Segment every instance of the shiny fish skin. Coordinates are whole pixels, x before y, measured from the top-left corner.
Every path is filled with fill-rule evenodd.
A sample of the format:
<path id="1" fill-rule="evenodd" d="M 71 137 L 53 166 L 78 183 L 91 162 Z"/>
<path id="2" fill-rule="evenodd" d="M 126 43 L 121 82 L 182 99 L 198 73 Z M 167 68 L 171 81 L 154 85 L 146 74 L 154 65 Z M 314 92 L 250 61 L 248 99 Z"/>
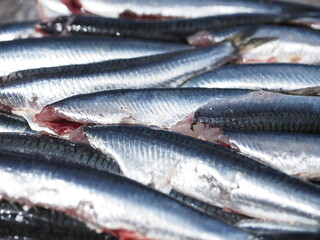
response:
<path id="1" fill-rule="evenodd" d="M 218 45 L 207 48 L 198 49 L 179 52 L 159 61 L 154 61 L 136 66 L 112 71 L 107 71 L 84 75 L 74 75 L 62 77 L 50 78 L 43 78 L 9 84 L 0 89 L 0 103 L 6 106 L 9 106 L 15 109 L 35 109 L 39 110 L 46 105 L 72 96 L 114 89 L 135 88 L 166 87 L 176 87 L 180 85 L 189 78 L 220 65 L 231 59 L 236 53 L 236 47 L 230 42 L 225 42 Z"/>
<path id="2" fill-rule="evenodd" d="M 18 116 L 11 114 L 3 112 L 0 112 L 0 132 L 14 132 L 27 133 L 31 133 L 33 132 L 30 128 L 27 122 L 22 118 Z"/>
<path id="3" fill-rule="evenodd" d="M 246 95 L 236 97 L 225 100 L 218 100 L 208 103 L 196 110 L 192 125 L 199 123 L 207 124 L 213 127 L 218 128 L 238 130 L 267 131 L 276 132 L 320 133 L 320 124 L 318 120 L 320 116 L 320 100 L 318 97 L 302 96 L 295 96 L 264 92 L 253 92 Z"/>
<path id="4" fill-rule="evenodd" d="M 125 240 L 131 239 L 186 240 L 231 239 L 254 239 L 251 235 L 195 210 L 169 197 L 123 177 L 69 163 L 61 164 L 55 161 L 45 161 L 41 159 L 31 159 L 25 156 L 14 156 L 6 154 L 0 154 L 0 182 L 11 182 L 0 186 L 0 193 L 2 197 L 11 201 L 18 201 L 22 204 L 26 203 L 30 205 L 45 206 L 50 209 L 66 212 L 77 219 L 83 221 L 92 228 L 104 232 L 109 231 Z"/>
<path id="5" fill-rule="evenodd" d="M 320 219 L 320 189 L 311 184 L 290 176 L 230 150 L 210 143 L 167 131 L 139 126 L 113 125 L 109 126 L 96 126 L 84 127 L 84 134 L 91 145 L 113 156 L 118 163 L 124 175 L 141 183 L 150 185 L 164 192 L 168 192 L 172 189 L 214 205 L 215 205 L 254 217 L 278 221 L 317 224 Z"/>
<path id="6" fill-rule="evenodd" d="M 276 16 L 278 15 L 239 15 L 211 17 L 192 19 L 183 19 L 162 21 L 158 20 L 133 20 L 121 19 L 103 18 L 91 16 L 75 16 L 64 16 L 50 20 L 41 22 L 36 25 L 36 29 L 40 32 L 51 35 L 94 35 L 120 37 L 129 37 L 146 39 L 161 40 L 180 42 L 185 42 L 188 36 L 202 30 L 209 30 L 225 28 L 233 26 L 239 26 L 251 24 L 266 23 L 278 23 L 287 19 L 287 15 Z"/>
<path id="7" fill-rule="evenodd" d="M 121 173 L 119 167 L 115 161 L 109 156 L 101 153 L 100 151 L 96 150 L 85 144 L 78 143 L 44 135 L 36 135 L 12 133 L 0 133 L 0 151 L 5 151 L 16 152 L 26 154 L 33 156 L 39 156 L 45 158 L 57 158 L 64 161 L 72 162 L 80 164 L 97 169 L 112 172 L 117 174 Z"/>
<path id="8" fill-rule="evenodd" d="M 295 27 L 281 26 L 269 26 L 262 26 L 250 37 L 251 39 L 265 37 L 275 37 L 275 40 L 252 49 L 249 51 L 243 54 L 239 60 L 240 63 L 248 63 L 271 62 L 293 63 L 316 64 L 320 64 L 320 34 L 319 32 L 307 29 Z"/>
<path id="9" fill-rule="evenodd" d="M 84 223 L 78 221 L 68 216 L 63 213 L 43 208 L 38 208 L 34 207 L 27 210 L 24 210 L 22 206 L 18 204 L 2 201 L 0 204 L 0 236 L 7 235 L 12 235 L 36 238 L 37 239 L 58 239 L 73 240 L 80 239 L 87 240 L 85 239 L 96 240 L 116 240 L 109 235 L 103 234 L 99 234 L 87 228 Z"/>
<path id="10" fill-rule="evenodd" d="M 266 132 L 232 131 L 224 131 L 224 134 L 228 139 L 232 147 L 244 154 L 254 158 L 268 165 L 278 169 L 290 175 L 293 175 L 311 180 L 320 180 L 320 166 L 319 161 L 320 151 L 319 147 L 320 141 L 320 136 L 316 135 L 308 134 L 282 133 Z"/>
<path id="11" fill-rule="evenodd" d="M 169 56 L 170 56 L 176 53 L 164 53 L 150 56 L 134 58 L 124 59 L 111 60 L 105 61 L 86 64 L 70 65 L 55 67 L 44 68 L 40 68 L 24 70 L 12 73 L 6 76 L 0 77 L 0 85 L 3 85 L 9 83 L 21 81 L 25 81 L 34 79 L 54 77 L 76 76 L 81 75 L 98 73 L 139 65 L 139 64 L 148 63 L 152 61 L 164 59 Z"/>
<path id="12" fill-rule="evenodd" d="M 187 49 L 191 49 L 188 46 L 170 43 L 146 41 L 142 42 L 138 40 L 130 39 L 120 39 L 101 37 L 65 37 L 61 38 L 51 37 L 53 38 L 22 39 L 0 43 L 0 56 L 1 60 L 0 75 L 3 76 L 18 71 L 27 69 L 49 67 L 59 66 L 73 64 L 83 64 L 114 59 L 139 57 Z"/>
<path id="13" fill-rule="evenodd" d="M 181 1 L 163 0 L 159 2 L 155 1 L 142 0 L 130 0 L 132 1 L 124 0 L 78 0 L 77 3 L 79 7 L 93 14 L 103 16 L 117 18 L 127 10 L 131 11 L 138 15 L 145 15 L 171 17 L 178 17 L 191 18 L 225 14 L 254 13 L 270 13 L 277 14 L 281 12 L 281 7 L 270 5 L 248 0 L 247 1 L 235 0 L 224 1 L 222 0 L 202 0 L 192 1 L 194 0 Z M 74 0 L 71 0 L 70 3 L 75 2 Z"/>
<path id="14" fill-rule="evenodd" d="M 34 37 L 40 37 L 43 35 L 42 34 L 35 32 L 34 27 L 36 23 L 37 22 L 19 22 L 21 23 L 16 23 L 6 24 L 0 25 L 0 42 L 5 41 L 9 41 L 17 39 L 29 38 Z"/>
<path id="15" fill-rule="evenodd" d="M 183 87 L 227 88 L 261 90 L 307 95 L 320 95 L 320 80 L 318 76 L 320 75 L 320 66 L 297 64 L 274 64 L 270 63 L 267 64 L 232 65 L 220 68 L 213 71 L 202 74 L 191 79 L 182 86 Z"/>
<path id="16" fill-rule="evenodd" d="M 232 97 L 248 93 L 249 91 L 228 89 L 221 90 L 217 89 L 202 89 L 198 88 L 186 89 L 181 89 L 172 88 L 168 89 L 130 89 L 107 91 L 84 95 L 80 95 L 65 99 L 47 106 L 35 117 L 35 121 L 48 127 L 59 134 L 67 134 L 75 128 L 79 126 L 69 123 L 90 124 L 115 124 L 124 122 L 128 122 L 159 126 L 163 128 L 169 128 L 193 112 L 199 107 L 211 100 L 216 99 Z"/>

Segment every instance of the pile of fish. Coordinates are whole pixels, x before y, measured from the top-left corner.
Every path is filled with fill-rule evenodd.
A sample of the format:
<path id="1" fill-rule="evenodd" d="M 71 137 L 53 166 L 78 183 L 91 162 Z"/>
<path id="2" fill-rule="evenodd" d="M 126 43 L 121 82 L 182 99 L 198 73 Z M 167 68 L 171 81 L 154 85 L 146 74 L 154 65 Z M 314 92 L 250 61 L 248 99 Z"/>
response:
<path id="1" fill-rule="evenodd" d="M 185 0 L 157 0 L 39 0 L 34 3 L 42 20 L 29 22 L 16 22 L 0 25 L 0 239 L 49 240 L 65 239 L 70 240 L 223 240 L 320 239 L 320 100 L 320 7 L 274 0 Z M 0 9 L 0 19 L 6 19 L 20 8 L 11 4 L 10 13 L 7 0 L 0 0 L 0 5 L 8 10 Z"/>

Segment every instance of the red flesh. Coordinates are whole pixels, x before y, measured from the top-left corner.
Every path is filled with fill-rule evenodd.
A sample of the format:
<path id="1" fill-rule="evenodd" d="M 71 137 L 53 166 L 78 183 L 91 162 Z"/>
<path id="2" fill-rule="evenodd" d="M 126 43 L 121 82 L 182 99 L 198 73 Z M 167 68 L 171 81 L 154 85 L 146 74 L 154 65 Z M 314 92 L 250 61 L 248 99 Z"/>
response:
<path id="1" fill-rule="evenodd" d="M 79 14 L 83 13 L 82 8 L 82 6 L 80 2 L 78 1 L 80 0 L 59 0 L 64 4 L 65 4 L 70 11 L 74 14 Z"/>
<path id="2" fill-rule="evenodd" d="M 69 134 L 80 127 L 87 124 L 82 123 L 74 122 L 69 118 L 57 112 L 54 108 L 50 106 L 47 106 L 43 108 L 43 109 L 40 113 L 35 115 L 34 120 L 34 122 L 38 123 L 40 126 L 44 126 L 47 127 L 59 135 L 65 135 Z"/>
<path id="3" fill-rule="evenodd" d="M 214 44 L 215 42 L 213 37 L 212 34 L 209 33 L 205 31 L 201 31 L 192 35 L 187 38 L 188 42 L 189 45 L 198 46 L 209 46 Z"/>

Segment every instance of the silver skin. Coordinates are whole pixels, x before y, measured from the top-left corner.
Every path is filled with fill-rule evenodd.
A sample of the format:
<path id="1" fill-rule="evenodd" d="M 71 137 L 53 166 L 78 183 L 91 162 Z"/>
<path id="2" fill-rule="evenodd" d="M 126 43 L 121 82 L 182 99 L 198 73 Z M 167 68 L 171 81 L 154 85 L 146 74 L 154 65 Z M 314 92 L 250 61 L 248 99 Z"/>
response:
<path id="1" fill-rule="evenodd" d="M 9 41 L 17 39 L 21 39 L 35 37 L 42 37 L 42 34 L 35 32 L 34 27 L 35 23 L 37 22 L 18 22 L 20 23 L 16 23 L 6 24 L 0 25 L 0 42 L 5 41 Z"/>
<path id="2" fill-rule="evenodd" d="M 115 124 L 124 122 L 128 122 L 159 126 L 163 128 L 169 128 L 187 116 L 201 106 L 211 100 L 230 97 L 248 93 L 248 91 L 243 90 L 223 89 L 225 90 L 215 89 L 202 89 L 198 88 L 186 89 L 180 89 L 174 88 L 172 89 L 133 89 L 117 90 L 101 92 L 85 95 L 80 95 L 65 99 L 47 106 L 43 110 L 36 118 L 36 121 L 51 121 L 46 117 L 48 107 L 55 112 L 54 118 L 59 117 L 68 121 L 81 123 L 108 124 Z"/>
<path id="3" fill-rule="evenodd" d="M 21 39 L 13 41 L 0 42 L 0 57 L 2 60 L 0 71 L 1 76 L 10 74 L 10 73 L 22 70 L 36 68 L 50 67 L 74 64 L 83 64 L 114 59 L 130 58 L 146 56 L 163 53 L 181 50 L 190 49 L 188 46 L 176 44 L 151 41 L 143 41 L 132 39 L 120 39 L 101 37 L 49 37 L 51 38 L 28 39 Z"/>
<path id="4" fill-rule="evenodd" d="M 296 94 L 311 95 L 320 95 L 320 80 L 318 76 L 320 75 L 320 66 L 297 64 L 276 64 L 270 63 L 268 64 L 232 65 L 220 68 L 197 76 L 187 81 L 182 87 L 226 88 L 244 89 L 259 90 L 263 90 Z"/>
<path id="5" fill-rule="evenodd" d="M 300 25 L 311 28 L 312 29 L 316 30 L 320 30 L 320 17 L 303 17 L 299 18 L 293 19 L 289 21 L 290 23 Z"/>
<path id="6" fill-rule="evenodd" d="M 27 122 L 22 118 L 18 116 L 11 114 L 3 112 L 0 112 L 0 132 L 10 132 L 29 133 L 33 133 L 30 128 Z"/>
<path id="7" fill-rule="evenodd" d="M 253 217 L 278 221 L 295 223 L 318 224 L 320 219 L 320 189 L 311 184 L 283 173 L 223 147 L 168 131 L 140 126 L 110 125 L 112 126 L 96 126 L 84 127 L 83 132 L 90 144 L 105 153 L 111 154 L 119 165 L 124 175 L 146 185 L 150 185 L 159 190 L 168 193 L 171 189 L 193 197 L 205 202 Z"/>
<path id="8" fill-rule="evenodd" d="M 296 224 L 292 224 L 276 222 L 252 219 L 247 219 L 239 221 L 239 222 L 235 225 L 250 232 L 253 232 L 261 234 L 272 234 L 276 235 L 278 233 L 291 233 L 289 232 L 296 233 L 319 233 L 320 229 L 320 227 L 318 226 L 310 225 Z"/>
<path id="9" fill-rule="evenodd" d="M 132 232 L 136 234 L 137 239 L 142 239 L 175 240 L 182 240 L 235 239 L 239 240 L 246 239 L 255 239 L 245 232 L 199 212 L 167 196 L 121 176 L 111 174 L 69 163 L 62 163 L 57 160 L 32 159 L 24 155 L 13 156 L 6 154 L 0 154 L 0 181 L 7 184 L 0 184 L 0 193 L 2 198 L 14 202 L 14 201 L 30 206 L 42 206 L 64 212 L 81 221 L 91 228 L 101 232 L 123 230 Z M 121 231 L 120 239 L 125 239 L 125 232 Z"/>
<path id="10" fill-rule="evenodd" d="M 265 44 L 252 49 L 242 55 L 239 62 L 246 63 L 269 62 L 295 63 L 314 64 L 320 64 L 320 34 L 319 32 L 302 28 L 282 26 L 270 26 L 266 25 L 258 28 L 258 30 L 250 37 L 251 39 L 265 37 L 275 37 L 276 39 Z"/>
<path id="11" fill-rule="evenodd" d="M 232 58 L 236 53 L 236 47 L 230 42 L 225 42 L 218 45 L 206 48 L 180 52 L 172 55 L 160 61 L 155 61 L 112 71 L 100 71 L 96 73 L 79 75 L 69 75 L 56 77 L 42 78 L 14 83 L 3 86 L 0 90 L 0 104 L 9 106 L 15 109 L 35 109 L 39 110 L 46 105 L 72 96 L 114 89 L 137 88 L 164 87 L 177 87 L 187 80 L 187 79 L 205 71 L 219 66 Z M 170 45 L 168 46 L 172 46 L 171 50 L 176 49 L 174 46 L 181 48 L 186 48 L 182 45 Z M 148 42 L 141 45 L 146 47 Z M 156 49 L 150 50 L 151 51 L 158 51 Z M 133 52 L 126 52 L 130 55 Z"/>
<path id="12" fill-rule="evenodd" d="M 319 150 L 320 139 L 320 135 L 287 133 L 279 133 L 256 131 L 258 132 L 242 131 L 224 131 L 223 133 L 228 139 L 230 145 L 245 155 L 252 157 L 265 164 L 273 167 L 288 174 L 311 180 L 320 180 L 320 148 Z"/>
<path id="13" fill-rule="evenodd" d="M 80 0 L 79 2 L 85 10 L 100 16 L 111 17 L 117 18 L 120 14 L 127 10 L 129 10 L 139 15 L 159 15 L 169 17 L 191 18 L 230 14 L 255 13 L 276 14 L 281 12 L 281 8 L 277 6 L 260 3 L 253 1 L 231 0 L 227 1 L 219 0 L 189 0 L 185 1 L 177 0 L 174 1 L 170 0 L 155 1 L 143 0 L 130 0 L 132 1 L 124 0 Z"/>

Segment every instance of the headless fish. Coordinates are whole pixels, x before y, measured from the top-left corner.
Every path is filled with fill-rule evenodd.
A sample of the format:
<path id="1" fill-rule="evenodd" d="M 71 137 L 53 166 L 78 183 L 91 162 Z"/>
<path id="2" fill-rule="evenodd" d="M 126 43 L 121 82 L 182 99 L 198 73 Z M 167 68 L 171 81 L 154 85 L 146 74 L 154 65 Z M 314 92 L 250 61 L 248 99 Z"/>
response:
<path id="1" fill-rule="evenodd" d="M 4 112 L 0 112 L 0 132 L 11 132 L 30 133 L 34 133 L 30 128 L 27 122 L 22 118 L 16 115 L 11 114 Z"/>

